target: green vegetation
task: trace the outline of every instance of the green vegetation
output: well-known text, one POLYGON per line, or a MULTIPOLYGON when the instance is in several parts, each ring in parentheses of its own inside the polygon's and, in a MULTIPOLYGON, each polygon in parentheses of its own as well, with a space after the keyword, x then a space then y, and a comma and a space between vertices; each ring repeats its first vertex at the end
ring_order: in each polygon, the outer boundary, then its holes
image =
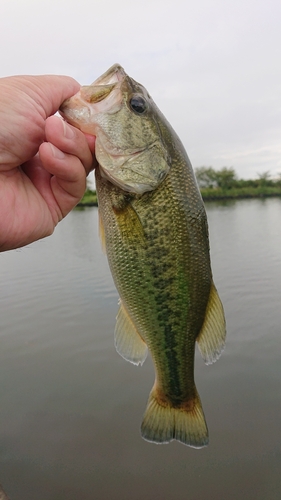
POLYGON ((84 206, 97 206, 97 197, 96 192, 92 190, 87 188, 84 195, 82 199, 77 206, 79 207, 84 206))
POLYGON ((241 188, 233 188, 226 190, 219 188, 212 189, 208 188, 204 188, 200 189, 202 197, 206 201, 211 200, 228 199, 249 198, 264 197, 277 196, 281 196, 281 187, 252 187, 254 188, 247 187, 241 188))
POLYGON ((258 175, 258 178, 253 180, 251 179, 248 180, 238 179, 235 170, 231 168, 224 167, 220 170, 216 170, 211 167, 200 167, 195 169, 195 173, 202 196, 204 200, 232 199, 239 198, 262 197, 277 196, 281 196, 281 175, 278 179, 272 180, 268 171, 258 175))
MULTIPOLYGON (((220 170, 216 170, 211 167, 200 167, 195 169, 195 173, 202 196, 204 200, 234 199, 241 198, 281 196, 281 175, 275 180, 271 179, 268 171, 258 175, 258 179, 248 180, 238 179, 235 170, 232 168, 224 167, 220 170)), ((87 189, 81 202, 77 206, 97 206, 97 196, 95 191, 87 189)))

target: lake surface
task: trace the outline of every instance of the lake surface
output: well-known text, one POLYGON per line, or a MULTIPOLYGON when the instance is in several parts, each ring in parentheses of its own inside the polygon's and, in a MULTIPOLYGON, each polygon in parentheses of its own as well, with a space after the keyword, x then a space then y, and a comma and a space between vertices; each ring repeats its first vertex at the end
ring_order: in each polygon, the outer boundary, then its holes
POLYGON ((281 198, 207 204, 214 279, 225 308, 228 334, 226 350, 218 362, 208 367, 196 353, 196 382, 202 401, 210 433, 210 443, 207 448, 196 450, 176 442, 157 446, 141 439, 139 430, 148 395, 155 379, 150 357, 141 368, 123 360, 114 350, 113 335, 118 297, 109 272, 107 261, 99 246, 97 208, 74 211, 61 223, 52 236, 22 249, 0 254, 1 285, 0 298, 1 320, 0 339, 0 481, 11 500, 211 500, 278 500, 281 496, 281 198))

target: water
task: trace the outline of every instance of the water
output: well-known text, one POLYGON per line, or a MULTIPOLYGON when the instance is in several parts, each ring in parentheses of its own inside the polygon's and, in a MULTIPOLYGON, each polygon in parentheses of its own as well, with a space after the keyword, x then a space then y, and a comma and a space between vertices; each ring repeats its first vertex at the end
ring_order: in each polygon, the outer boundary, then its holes
POLYGON ((220 499, 273 500, 281 498, 281 386, 280 382, 281 368, 281 199, 268 199, 207 204, 214 278, 225 308, 228 331, 227 348, 220 360, 212 366, 206 366, 196 353, 196 378, 210 432, 209 448, 195 450, 174 442, 160 447, 141 440, 139 429, 148 395, 154 380, 153 367, 149 358, 141 369, 125 362, 114 350, 113 334, 118 298, 97 235, 97 212, 95 208, 72 212, 58 227, 53 236, 22 249, 0 254, 1 279, 0 382, 0 481, 12 500, 143 500, 199 500, 220 499))

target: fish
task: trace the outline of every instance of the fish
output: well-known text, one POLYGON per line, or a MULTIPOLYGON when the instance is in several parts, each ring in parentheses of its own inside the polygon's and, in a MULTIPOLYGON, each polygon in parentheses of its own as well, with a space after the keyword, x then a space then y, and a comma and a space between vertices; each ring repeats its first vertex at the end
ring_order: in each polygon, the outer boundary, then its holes
POLYGON ((225 346, 226 328, 223 306, 213 281, 210 258, 207 217, 191 164, 181 141, 144 86, 129 77, 119 64, 115 64, 91 85, 81 87, 78 93, 63 103, 59 111, 65 120, 85 133, 96 135, 95 152, 98 163, 95 173, 99 212, 101 238, 120 299, 114 335, 116 350, 124 359, 136 365, 142 365, 150 351, 155 369, 155 381, 149 396, 141 427, 141 435, 145 440, 159 444, 176 440, 195 449, 208 445, 208 430, 201 402, 194 380, 195 347, 196 343, 206 364, 211 364, 219 358, 225 346))

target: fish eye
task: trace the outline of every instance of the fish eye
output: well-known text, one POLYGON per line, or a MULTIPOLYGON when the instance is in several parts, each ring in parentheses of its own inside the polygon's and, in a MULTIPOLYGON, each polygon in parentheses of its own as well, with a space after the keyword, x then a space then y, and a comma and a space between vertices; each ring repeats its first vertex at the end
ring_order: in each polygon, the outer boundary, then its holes
POLYGON ((130 106, 132 110, 139 114, 141 114, 145 112, 147 108, 147 103, 145 99, 141 96, 139 95, 135 95, 131 98, 130 102, 130 106))

